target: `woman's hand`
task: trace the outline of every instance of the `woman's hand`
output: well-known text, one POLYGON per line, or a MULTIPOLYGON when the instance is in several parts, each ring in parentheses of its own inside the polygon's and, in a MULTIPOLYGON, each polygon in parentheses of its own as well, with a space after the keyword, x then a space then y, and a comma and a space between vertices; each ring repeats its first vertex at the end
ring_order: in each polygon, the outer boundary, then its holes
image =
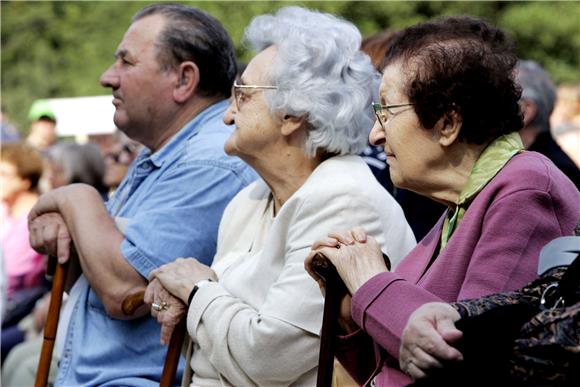
POLYGON ((312 247, 312 251, 305 263, 306 269, 315 280, 323 287, 320 281, 320 277, 316 274, 312 268, 312 259, 316 253, 320 252, 335 266, 337 271, 350 293, 353 294, 365 283, 371 278, 377 274, 388 271, 380 247, 374 238, 367 236, 365 230, 359 227, 347 232, 336 232, 329 234, 328 238, 315 242, 312 247))
POLYGON ((161 325, 161 334, 160 341, 163 346, 168 344, 175 327, 181 320, 187 312, 187 305, 175 297, 168 292, 157 279, 153 279, 149 284, 144 295, 144 302, 151 305, 151 314, 161 325))
POLYGON ((323 254, 336 267, 337 271, 350 293, 346 295, 341 301, 339 323, 344 333, 351 333, 359 328, 352 319, 350 306, 353 293, 374 275, 383 272, 388 271, 379 245, 372 237, 368 237, 364 229, 359 227, 347 232, 333 232, 326 238, 317 241, 313 244, 311 252, 305 261, 305 267, 307 271, 318 284, 323 295, 325 295, 325 282, 316 272, 313 268, 313 260, 317 253, 323 254))
POLYGON ((211 268, 201 263, 194 258, 179 258, 172 262, 164 265, 152 271, 149 278, 151 280, 157 278, 163 287, 174 296, 180 299, 183 303, 187 303, 189 295, 196 283, 202 280, 211 279, 217 282, 217 276, 211 268))
POLYGON ((446 303, 435 302, 425 304, 412 313, 403 332, 399 357, 400 368, 414 379, 424 378, 432 368, 442 368, 441 361, 460 361, 464 358, 459 351, 450 345, 460 339, 463 333, 455 327, 454 322, 460 319, 460 315, 453 307, 446 303))

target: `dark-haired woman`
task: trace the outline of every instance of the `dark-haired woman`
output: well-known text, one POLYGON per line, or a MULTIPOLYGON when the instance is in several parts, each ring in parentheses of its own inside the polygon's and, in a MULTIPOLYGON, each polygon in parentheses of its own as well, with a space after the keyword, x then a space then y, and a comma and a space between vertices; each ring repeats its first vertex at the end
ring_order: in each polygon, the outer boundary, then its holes
MULTIPOLYGON (((423 304, 433 301, 450 302, 518 288, 535 278, 539 252, 549 240, 571 233, 580 214, 580 194, 574 186, 548 159, 537 153, 524 151, 517 131, 522 125, 518 103, 520 94, 511 75, 516 62, 512 44, 501 31, 480 20, 467 17, 452 17, 416 25, 398 33, 386 54, 379 103, 373 106, 378 117, 370 136, 371 142, 385 146, 392 182, 397 186, 412 190, 445 204, 448 209, 431 231, 403 260, 392 273, 388 272, 377 244, 361 229, 331 233, 329 237, 314 244, 312 252, 321 251, 333 262, 352 296, 350 310, 341 317, 345 329, 339 359, 359 383, 371 381, 378 386, 406 385, 411 380, 399 367, 398 358, 402 332, 411 313, 423 304)), ((416 357, 437 363, 425 353, 417 352, 416 357)), ((415 364, 404 364, 401 369, 409 373, 415 364)), ((305 263, 310 271, 310 257, 305 263)))

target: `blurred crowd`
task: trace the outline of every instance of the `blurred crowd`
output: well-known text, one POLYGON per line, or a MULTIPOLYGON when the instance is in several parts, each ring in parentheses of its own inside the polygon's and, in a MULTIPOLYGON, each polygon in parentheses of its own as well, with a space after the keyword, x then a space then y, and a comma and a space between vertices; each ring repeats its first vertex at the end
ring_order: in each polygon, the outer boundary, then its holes
MULTIPOLYGON (((120 96, 116 66, 103 73, 102 85, 114 89, 115 122, 121 130, 80 143, 58 137, 58 118, 45 100, 40 100, 29 108, 30 127, 26 132, 16 129, 3 107, 1 118, 0 189, 0 307, 2 316, 2 382, 7 386, 34 381, 42 335, 48 313, 50 282, 46 278, 47 252, 55 253, 58 241, 46 237, 46 246, 31 246, 29 225, 46 212, 60 213, 72 236, 91 232, 78 230, 77 214, 98 205, 81 193, 88 185, 102 201, 98 208, 130 219, 143 210, 150 224, 132 225, 115 247, 136 267, 148 310, 160 322, 163 342, 175 324, 163 315, 167 308, 180 308, 180 317, 185 313, 194 350, 187 358, 194 370, 193 384, 312 384, 316 370, 302 363, 317 361, 322 302, 312 275, 324 289, 324 280, 311 267, 314 252, 324 252, 337 268, 348 289, 347 308, 340 321, 344 336, 339 337, 334 384, 402 385, 425 378, 429 372, 463 356, 446 347, 441 352, 427 350, 416 340, 423 333, 421 324, 439 312, 451 324, 481 310, 463 300, 520 288, 535 278, 536 262, 545 240, 572 234, 570 214, 555 214, 553 224, 545 219, 544 206, 535 213, 542 215, 533 231, 525 226, 509 235, 498 231, 542 202, 564 203, 558 209, 577 213, 580 186, 580 85, 556 85, 537 62, 521 59, 512 65, 501 64, 514 73, 489 81, 491 96, 500 95, 499 82, 515 82, 522 91, 506 97, 506 104, 489 103, 500 108, 484 113, 474 110, 450 80, 458 74, 431 76, 401 68, 401 61, 421 60, 429 39, 416 38, 431 27, 441 40, 448 39, 445 23, 419 25, 416 30, 386 30, 360 41, 360 33, 348 22, 297 8, 255 19, 245 35, 258 54, 243 71, 239 70, 233 88, 230 82, 213 94, 205 92, 207 102, 189 105, 190 91, 173 91, 176 102, 151 119, 118 113, 128 94, 120 96), (504 199, 488 192, 495 185, 510 186, 519 178, 556 187, 545 196, 504 199), (336 43, 323 54, 333 58, 332 49, 339 52, 328 69, 315 61, 314 49, 304 42, 311 28, 326 29, 326 37, 336 43), (421 130, 440 130, 427 139, 386 130, 392 120, 407 111, 417 112, 421 130), (212 246, 188 253, 187 234, 174 241, 158 236, 164 233, 186 234, 188 231, 212 246), (261 339, 281 353, 304 353, 303 360, 278 358, 270 352, 250 355, 255 345, 259 348, 261 339), (522 122, 510 123, 500 132, 488 116, 516 120, 517 113, 498 110, 512 103, 519 106, 522 122), (489 256, 504 248, 507 256, 519 248, 535 260, 516 262, 489 256), (191 200, 211 209, 212 222, 204 220, 192 226, 198 214, 189 208, 191 200), (262 361, 272 371, 284 361, 292 376, 247 369, 262 361), (173 170, 149 180, 151 166, 164 169, 164 163, 184 167, 183 176, 173 170), (187 117, 167 131, 153 119, 187 117), (454 86, 449 93, 429 93, 420 87, 454 86), (188 171, 191 164, 220 168, 210 172, 188 171), (176 254, 162 262, 136 256, 176 254), (507 275, 506 286, 494 286, 493 276, 507 275), (220 153, 201 162, 196 157, 210 151, 220 153), (179 161, 164 159, 171 152, 181 152, 179 161), (393 301, 371 306, 391 292, 393 301), (466 104, 458 108, 459 101, 435 103, 445 98, 457 98, 466 104), (196 260, 170 262, 180 256, 195 256, 196 260), (486 234, 485 220, 499 227, 486 234), (291 83, 282 74, 293 74, 301 82, 291 83), (404 77, 416 77, 404 87, 398 81, 404 77), (228 320, 222 331, 209 325, 228 320), (210 135, 195 126, 213 125, 210 135), (540 178, 529 170, 542 164, 540 178), (453 201, 440 192, 456 190, 453 201), (288 27, 297 22, 304 36, 288 27), (396 307, 408 314, 397 321, 396 307), (357 345, 368 350, 364 355, 352 350, 357 345), (375 118, 361 112, 373 106, 375 118), (450 176, 462 176, 460 189, 450 176), (419 42, 415 48, 406 39, 410 35, 419 42), (256 109, 253 115, 243 116, 243 109, 256 109), (487 262, 474 270, 476 258, 487 262), (385 320, 399 327, 392 333, 385 320), (186 197, 184 191, 198 192, 196 197, 186 197), (305 84, 328 90, 326 95, 305 84), (144 205, 130 202, 134 194, 144 205), (163 225, 179 218, 178 226, 163 225), (434 152, 436 142, 446 150, 434 152), (384 266, 383 254, 392 260, 384 266)), ((129 33, 147 35, 164 9, 137 15, 125 39, 125 45, 140 41, 129 33)), ((89 273, 85 279, 87 304, 94 305, 121 321, 97 291, 89 273)), ((231 58, 215 59, 233 83, 235 66, 231 58)), ((508 48, 500 47, 502 37, 489 44, 499 57, 512 58, 508 48)), ((200 76, 183 64, 182 85, 200 76)), ((448 345, 456 340, 454 326, 440 335, 448 345)), ((215 39, 230 40, 219 26, 212 26, 215 39)), ((117 61, 131 63, 123 48, 117 52, 117 61)), ((51 382, 57 378, 58 361, 52 363, 51 382)), ((443 71, 434 60, 425 65, 443 71)), ((549 272, 555 282, 564 274, 549 272)))
POLYGON ((57 118, 44 101, 32 105, 29 116, 31 122, 29 133, 24 140, 3 112, 2 121, 2 140, 0 156, 1 186, 1 213, 2 221, 1 240, 2 292, 1 296, 2 314, 2 363, 13 347, 26 340, 39 337, 45 322, 50 299, 49 284, 45 277, 47 258, 32 249, 29 242, 28 213, 42 194, 57 188, 76 183, 88 184, 98 190, 104 202, 113 193, 124 177, 130 164, 136 156, 141 146, 120 132, 100 137, 98 142, 91 139, 84 145, 67 139, 58 139, 56 128, 57 118))

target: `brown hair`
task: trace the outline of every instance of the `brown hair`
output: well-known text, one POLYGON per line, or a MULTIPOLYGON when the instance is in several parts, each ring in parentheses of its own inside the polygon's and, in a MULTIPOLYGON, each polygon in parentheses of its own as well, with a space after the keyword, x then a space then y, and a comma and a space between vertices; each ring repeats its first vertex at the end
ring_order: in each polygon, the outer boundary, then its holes
POLYGON ((393 39, 385 56, 385 65, 400 63, 407 68, 410 78, 407 82, 406 92, 423 127, 431 129, 440 118, 454 112, 460 115, 462 119, 460 138, 470 143, 483 144, 498 137, 521 129, 523 125, 519 103, 521 90, 514 80, 514 70, 517 60, 514 50, 514 41, 501 30, 481 19, 465 16, 446 17, 418 24, 398 32, 393 39))
POLYGON ((370 36, 364 39, 361 44, 361 50, 367 54, 371 59, 372 64, 378 71, 382 72, 384 65, 383 66, 386 51, 389 49, 391 41, 395 34, 393 30, 388 29, 370 36))
POLYGON ((18 175, 22 178, 31 181, 31 190, 35 190, 37 186, 43 171, 43 161, 41 153, 33 147, 25 143, 21 142, 17 143, 1 144, 0 160, 12 164, 16 167, 18 175))

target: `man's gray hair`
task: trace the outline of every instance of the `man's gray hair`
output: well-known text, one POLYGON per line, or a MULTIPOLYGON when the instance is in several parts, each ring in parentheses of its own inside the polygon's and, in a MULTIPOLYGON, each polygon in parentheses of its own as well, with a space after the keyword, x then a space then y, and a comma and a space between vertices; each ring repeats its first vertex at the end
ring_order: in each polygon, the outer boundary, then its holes
POLYGON ((530 100, 535 103, 537 110, 536 114, 528 126, 539 127, 541 131, 549 131, 550 127, 549 119, 554 107, 556 99, 556 88, 549 75, 538 63, 528 60, 520 60, 517 65, 516 70, 516 81, 522 88, 521 100, 530 100))
POLYGON ((234 46, 227 32, 218 20, 201 10, 183 5, 175 4, 155 4, 146 7, 135 14, 132 19, 133 22, 152 15, 163 15, 168 21, 158 39, 157 45, 158 51, 158 60, 163 70, 169 70, 185 61, 194 61, 200 71, 199 94, 206 96, 220 96, 224 98, 230 97, 233 83, 237 70, 234 46))
POLYGON ((333 154, 358 154, 365 148, 373 121, 371 106, 372 96, 377 93, 379 77, 368 56, 360 51, 361 35, 357 28, 351 23, 331 15, 294 6, 280 9, 276 14, 255 17, 245 32, 245 40, 257 53, 272 45, 277 47, 277 56, 270 72, 271 83, 279 88, 265 93, 271 113, 280 112, 298 117, 305 117, 309 125, 304 152, 311 157, 319 150, 333 154))

